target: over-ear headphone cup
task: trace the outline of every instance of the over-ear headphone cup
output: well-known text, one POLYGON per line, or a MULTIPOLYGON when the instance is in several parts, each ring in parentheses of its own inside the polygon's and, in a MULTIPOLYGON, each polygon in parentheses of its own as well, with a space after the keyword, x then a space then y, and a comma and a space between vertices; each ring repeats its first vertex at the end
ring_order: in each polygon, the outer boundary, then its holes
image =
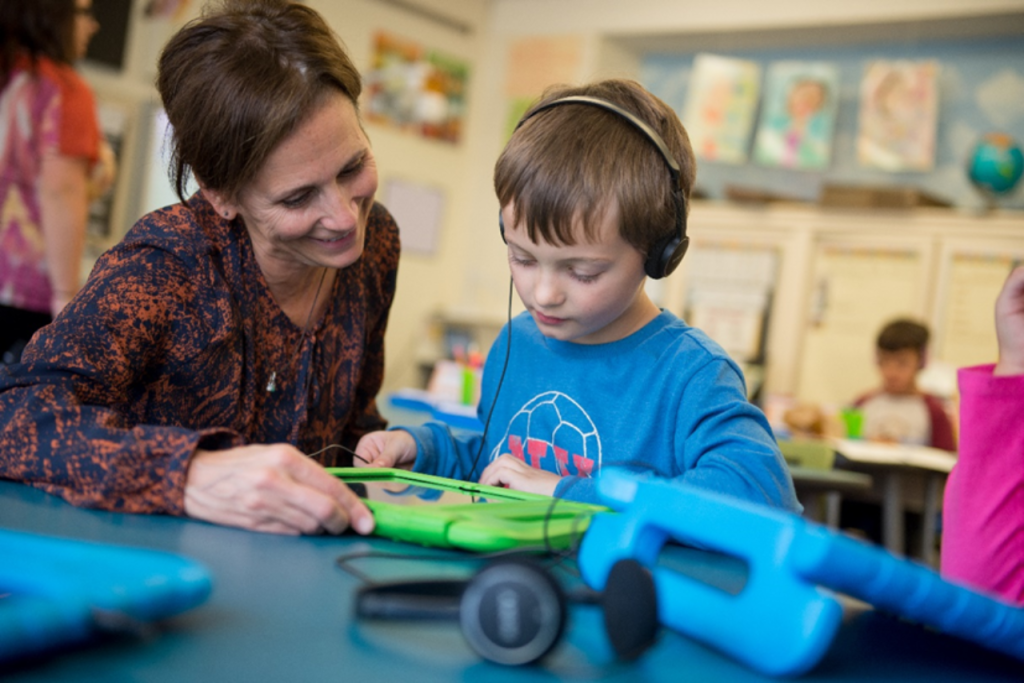
POLYGON ((602 607, 606 632, 613 648, 620 659, 627 661, 635 659, 653 644, 658 629, 657 600, 655 585, 650 572, 634 559, 623 559, 614 564, 609 574, 602 597, 602 607))
POLYGON ((543 657, 558 643, 564 629, 566 617, 565 598, 559 585, 544 569, 533 563, 520 560, 492 564, 479 572, 472 580, 463 594, 460 605, 460 621, 463 634, 472 649, 483 658, 505 665, 518 665, 531 663, 543 657))

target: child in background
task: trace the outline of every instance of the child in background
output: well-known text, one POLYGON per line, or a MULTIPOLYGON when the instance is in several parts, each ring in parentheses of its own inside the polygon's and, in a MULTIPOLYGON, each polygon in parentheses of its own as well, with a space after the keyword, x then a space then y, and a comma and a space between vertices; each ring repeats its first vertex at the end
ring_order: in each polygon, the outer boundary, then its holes
POLYGON ((762 412, 748 402, 740 369, 713 340, 653 303, 643 288, 647 277, 670 273, 685 249, 685 212, 696 169, 687 135, 673 110, 633 81, 612 80, 581 87, 552 89, 525 115, 496 164, 495 182, 512 279, 527 310, 502 329, 484 367, 479 415, 486 428, 483 435, 456 438, 441 424, 367 434, 356 449, 368 466, 389 467, 412 464, 415 471, 597 503, 595 480, 604 466, 619 466, 798 512, 791 478, 762 412), (581 96, 602 101, 553 103, 558 99, 581 96))
POLYGON ((925 367, 929 330, 923 324, 907 319, 897 319, 884 326, 877 337, 876 348, 876 360, 882 380, 881 388, 857 399, 853 404, 863 412, 862 435, 865 439, 895 443, 923 445, 950 451, 957 450, 951 422, 939 397, 919 391, 916 381, 917 373, 925 367))
MULTIPOLYGON (((927 350, 930 334, 928 328, 920 323, 909 319, 895 319, 880 329, 876 342, 876 361, 882 380, 880 388, 857 399, 853 405, 862 412, 861 436, 868 440, 888 443, 927 446, 952 451, 957 450, 951 422, 939 397, 919 391, 917 384, 917 374, 926 366, 927 350)), ((856 494, 844 496, 841 504, 840 525, 846 531, 860 534, 877 543, 882 542, 882 510, 878 501, 883 495, 877 483, 875 490, 863 500, 856 494)), ((910 555, 918 545, 918 536, 923 528, 921 514, 915 511, 904 511, 904 521, 906 530, 905 547, 900 550, 910 555)), ((904 491, 906 502, 912 506, 923 505, 923 483, 911 477, 905 484, 910 487, 904 491)))
POLYGON ((961 437, 959 458, 947 482, 944 499, 941 571, 945 577, 995 594, 1024 607, 1024 418, 1024 267, 1017 267, 1008 278, 996 302, 995 315, 999 353, 998 364, 964 368, 959 371, 961 437))

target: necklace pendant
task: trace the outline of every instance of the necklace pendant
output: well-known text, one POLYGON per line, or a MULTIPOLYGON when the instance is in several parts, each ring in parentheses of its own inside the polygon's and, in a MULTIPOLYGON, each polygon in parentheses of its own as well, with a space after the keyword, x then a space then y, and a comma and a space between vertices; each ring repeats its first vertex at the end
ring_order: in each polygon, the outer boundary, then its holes
POLYGON ((266 386, 266 391, 269 393, 274 393, 276 390, 276 371, 272 371, 270 377, 266 386))

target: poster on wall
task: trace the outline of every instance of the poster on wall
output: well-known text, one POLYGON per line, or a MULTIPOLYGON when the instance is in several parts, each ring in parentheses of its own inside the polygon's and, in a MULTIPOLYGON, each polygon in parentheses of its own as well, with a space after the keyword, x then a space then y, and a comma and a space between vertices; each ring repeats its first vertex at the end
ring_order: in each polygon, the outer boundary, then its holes
POLYGON ((820 170, 829 167, 839 94, 839 71, 833 63, 785 61, 772 63, 768 68, 762 112, 755 140, 754 160, 761 165, 806 170, 820 170))
POLYGON ((703 160, 740 164, 745 162, 760 90, 761 66, 756 62, 736 59, 701 53, 696 56, 682 117, 682 121, 686 128, 695 154, 703 160))
POLYGON ((147 0, 144 10, 144 16, 149 19, 158 19, 179 20, 184 17, 190 6, 192 0, 147 0))
POLYGON ((418 133, 424 137, 457 143, 461 137, 466 105, 466 93, 469 70, 468 64, 461 60, 423 47, 417 43, 382 32, 375 35, 372 67, 366 77, 366 97, 365 112, 367 120, 407 131, 418 133))
POLYGON ((890 171, 926 171, 934 168, 938 111, 937 79, 939 67, 936 61, 917 62, 876 60, 867 65, 861 85, 860 117, 857 145, 859 162, 864 166, 890 171))

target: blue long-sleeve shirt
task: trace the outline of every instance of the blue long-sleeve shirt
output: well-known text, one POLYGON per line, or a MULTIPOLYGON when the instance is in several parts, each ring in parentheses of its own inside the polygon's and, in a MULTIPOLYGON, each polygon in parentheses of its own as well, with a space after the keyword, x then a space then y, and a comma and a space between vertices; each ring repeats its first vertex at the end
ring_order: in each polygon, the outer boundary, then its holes
POLYGON ((713 340, 668 312, 664 312, 630 337, 606 344, 586 345, 544 338, 528 313, 511 320, 511 348, 505 328, 490 351, 484 370, 479 413, 482 422, 494 407, 485 435, 455 435, 443 425, 434 423, 407 429, 417 441, 416 471, 476 482, 487 463, 507 452, 537 467, 563 475, 554 495, 585 502, 599 502, 594 481, 604 466, 617 466, 659 477, 682 480, 715 491, 799 512, 792 480, 763 413, 747 400, 740 369, 713 340), (499 391, 498 382, 508 351, 508 367, 499 391))

